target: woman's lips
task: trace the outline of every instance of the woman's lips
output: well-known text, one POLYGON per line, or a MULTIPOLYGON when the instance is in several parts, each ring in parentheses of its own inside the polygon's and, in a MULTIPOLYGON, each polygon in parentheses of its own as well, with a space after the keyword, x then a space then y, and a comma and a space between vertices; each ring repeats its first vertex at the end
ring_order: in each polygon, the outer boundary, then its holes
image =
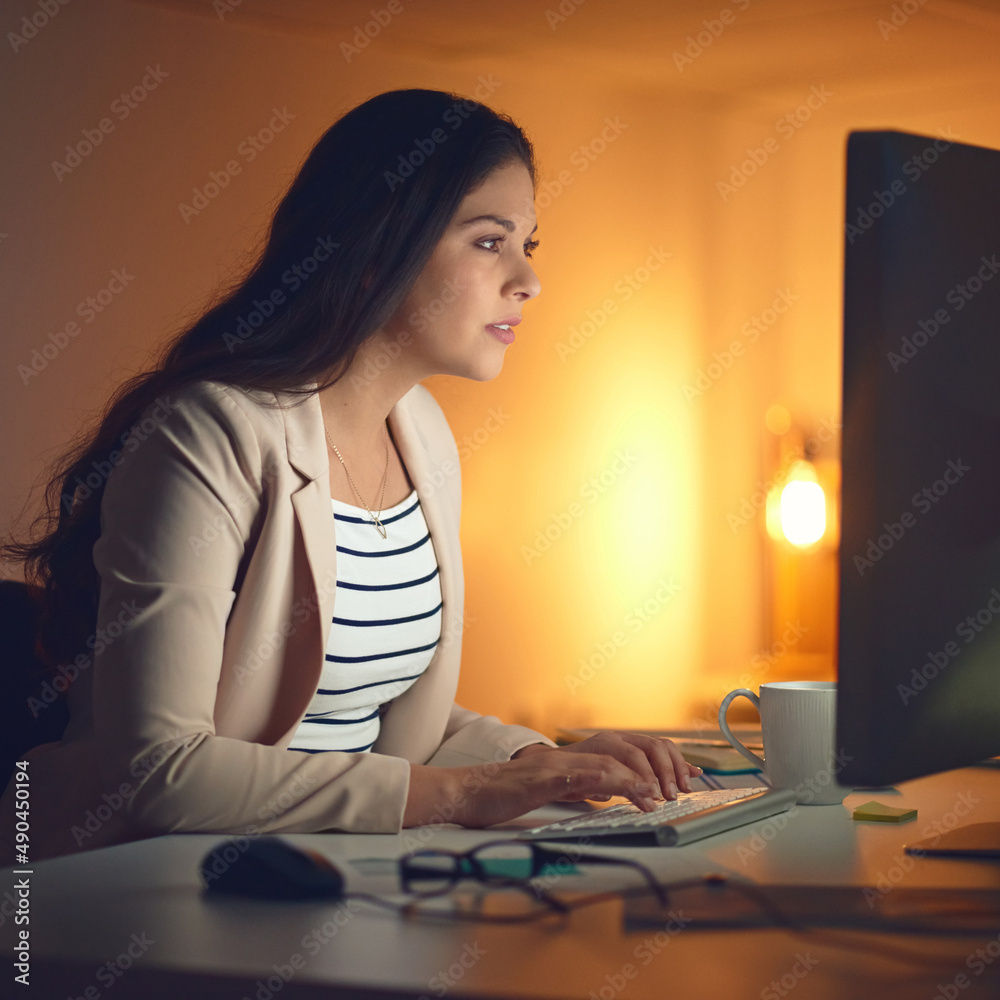
POLYGON ((496 323, 487 325, 486 330, 506 345, 514 342, 515 336, 512 328, 520 323, 521 320, 519 316, 511 316, 496 323))
POLYGON ((515 337, 513 329, 505 325, 492 325, 487 325, 485 329, 503 343, 509 345, 514 341, 515 337))

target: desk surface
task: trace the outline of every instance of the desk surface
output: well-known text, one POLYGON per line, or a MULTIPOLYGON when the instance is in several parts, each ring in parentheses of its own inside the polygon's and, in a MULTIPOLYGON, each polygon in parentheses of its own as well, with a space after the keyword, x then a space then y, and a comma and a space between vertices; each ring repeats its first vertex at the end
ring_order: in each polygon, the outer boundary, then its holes
MULTIPOLYGON (((925 997, 929 1000, 1000 996, 1000 928, 987 934, 913 937, 819 931, 803 936, 780 930, 623 931, 623 904, 619 898, 575 912, 568 919, 516 926, 409 920, 360 904, 285 904, 205 899, 196 866, 219 835, 177 835, 37 863, 31 877, 32 987, 22 995, 72 1000, 231 997, 235 1000, 287 1000, 298 997, 491 997, 620 1000, 703 997, 740 1000, 925 997), (896 958, 869 949, 875 944, 897 949, 896 958)), ((960 823, 1000 821, 1000 771, 983 767, 907 782, 896 791, 851 793, 842 805, 805 807, 681 848, 639 848, 621 852, 642 859, 664 882, 716 871, 749 877, 759 884, 878 885, 886 894, 898 887, 1000 887, 1000 862, 903 857, 902 845, 960 823), (917 820, 902 824, 858 823, 850 819, 853 807, 871 798, 919 810, 917 820)), ((371 888, 371 879, 352 866, 349 858, 393 858, 420 845, 464 849, 497 834, 451 828, 404 831, 400 836, 296 835, 290 841, 320 850, 348 875, 348 889, 371 888)), ((560 881, 554 892, 639 884, 628 871, 601 867, 560 881)), ((6 909, 2 920, 5 953, 11 955, 14 926, 6 909)), ((16 878, 6 869, 0 893, 9 892, 16 878)))

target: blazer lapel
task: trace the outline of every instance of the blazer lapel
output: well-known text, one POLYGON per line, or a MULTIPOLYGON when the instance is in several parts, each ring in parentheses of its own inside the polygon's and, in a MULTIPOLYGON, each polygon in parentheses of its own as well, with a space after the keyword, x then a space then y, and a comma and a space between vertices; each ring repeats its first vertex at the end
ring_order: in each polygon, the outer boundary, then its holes
POLYGON ((288 461, 306 481, 290 498, 296 514, 318 601, 322 635, 322 648, 325 652, 333 615, 336 572, 336 540, 329 485, 329 469, 323 420, 318 395, 312 394, 300 403, 282 410, 285 426, 288 461))
POLYGON ((434 544, 439 563, 443 602, 446 607, 454 602, 453 582, 446 542, 453 526, 446 524, 449 513, 442 508, 441 478, 446 474, 433 466, 428 455, 428 447, 406 404, 406 396, 389 413, 389 424, 402 459, 420 500, 423 513, 434 544))

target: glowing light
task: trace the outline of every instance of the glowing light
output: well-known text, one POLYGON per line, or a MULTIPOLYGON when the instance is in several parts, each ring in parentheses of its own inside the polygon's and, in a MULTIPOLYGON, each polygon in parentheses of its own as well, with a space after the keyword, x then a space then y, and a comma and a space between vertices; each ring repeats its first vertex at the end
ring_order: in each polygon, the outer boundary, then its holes
POLYGON ((821 539, 826 531, 826 500, 824 492, 817 480, 815 471, 810 463, 797 461, 790 471, 789 480, 781 491, 780 506, 780 520, 782 532, 789 542, 800 547, 808 547, 821 539))

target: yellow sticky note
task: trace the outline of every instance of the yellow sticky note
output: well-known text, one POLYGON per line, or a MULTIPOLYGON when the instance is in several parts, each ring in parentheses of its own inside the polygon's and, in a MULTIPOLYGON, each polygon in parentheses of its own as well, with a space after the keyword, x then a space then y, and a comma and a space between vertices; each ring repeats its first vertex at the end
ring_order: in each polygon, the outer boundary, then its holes
POLYGON ((899 823, 914 819, 917 815, 917 809, 906 809, 888 806, 872 800, 856 808, 853 812, 853 820, 860 820, 899 823))

